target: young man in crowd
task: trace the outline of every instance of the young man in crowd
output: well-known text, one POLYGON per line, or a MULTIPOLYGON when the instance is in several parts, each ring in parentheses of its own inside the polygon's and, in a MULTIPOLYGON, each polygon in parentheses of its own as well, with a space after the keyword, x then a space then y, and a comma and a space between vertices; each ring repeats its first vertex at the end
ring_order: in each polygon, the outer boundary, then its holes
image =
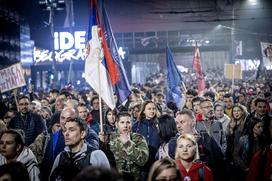
POLYGON ((30 101, 29 97, 25 96, 21 96, 18 101, 19 111, 14 118, 12 118, 9 124, 9 128, 16 129, 20 129, 24 131, 25 135, 25 145, 28 146, 32 143, 33 143, 37 136, 41 133, 46 130, 46 126, 45 123, 40 115, 33 113, 30 110, 30 101))
POLYGON ((56 158, 53 165, 50 177, 50 180, 72 180, 83 168, 91 165, 94 166, 99 166, 105 168, 110 168, 109 162, 105 154, 101 151, 89 146, 85 142, 85 138, 87 134, 87 124, 79 118, 70 118, 66 120, 64 132, 63 132, 65 140, 65 146, 64 151, 61 152, 56 158))
POLYGON ((132 133, 131 129, 132 127, 132 122, 130 114, 126 112, 120 112, 118 115, 117 119, 116 124, 118 130, 116 135, 114 135, 112 139, 109 144, 110 144, 110 149, 113 153, 115 158, 116 164, 118 171, 124 174, 132 174, 136 181, 141 180, 140 167, 145 165, 148 159, 149 154, 148 149, 148 147, 146 141, 144 137, 137 133, 132 133))

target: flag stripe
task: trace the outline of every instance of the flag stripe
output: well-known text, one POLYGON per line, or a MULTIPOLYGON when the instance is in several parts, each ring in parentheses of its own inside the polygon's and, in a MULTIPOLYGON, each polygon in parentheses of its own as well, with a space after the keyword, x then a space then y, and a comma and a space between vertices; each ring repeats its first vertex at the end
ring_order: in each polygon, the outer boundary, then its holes
POLYGON ((104 53, 101 42, 100 41, 99 32, 97 22, 97 18, 99 18, 99 14, 97 13, 96 4, 95 0, 91 0, 91 8, 89 25, 88 32, 88 42, 87 53, 85 63, 85 78, 86 80, 90 85, 101 97, 104 101, 111 109, 115 109, 115 101, 114 101, 112 85, 108 73, 106 66, 103 64, 104 60, 104 53), (100 78, 100 83, 99 80, 99 76, 100 78))

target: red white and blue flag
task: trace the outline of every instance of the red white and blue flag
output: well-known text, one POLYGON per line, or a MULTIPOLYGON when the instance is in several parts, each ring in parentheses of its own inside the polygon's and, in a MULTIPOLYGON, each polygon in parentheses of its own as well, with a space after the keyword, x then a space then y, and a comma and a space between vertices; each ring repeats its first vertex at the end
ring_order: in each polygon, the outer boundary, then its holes
POLYGON ((115 41, 108 19, 105 9, 103 5, 103 1, 99 1, 91 0, 91 10, 89 23, 88 36, 87 54, 85 64, 85 79, 98 94, 100 89, 101 97, 104 101, 111 109, 115 108, 116 104, 114 100, 113 93, 117 95, 118 100, 117 105, 121 104, 126 101, 130 94, 130 88, 122 62, 115 41), (100 73, 100 83, 99 81, 98 76, 100 73))

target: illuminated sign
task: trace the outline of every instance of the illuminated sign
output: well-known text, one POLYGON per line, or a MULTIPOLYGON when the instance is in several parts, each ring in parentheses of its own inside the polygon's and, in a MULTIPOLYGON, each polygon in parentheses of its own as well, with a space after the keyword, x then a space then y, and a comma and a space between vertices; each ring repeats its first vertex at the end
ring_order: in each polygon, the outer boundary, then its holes
MULTIPOLYGON (((85 47, 86 43, 86 31, 76 31, 72 33, 70 32, 65 32, 61 31, 63 32, 56 32, 55 31, 54 36, 55 60, 61 63, 65 61, 78 60, 84 61, 85 59, 86 51, 85 47)), ((48 50, 42 50, 35 48, 34 49, 34 61, 37 63, 51 61, 53 61, 53 52, 48 50)), ((118 52, 122 57, 123 58, 125 54, 121 47, 118 52)))
POLYGON ((55 50, 66 50, 70 49, 74 47, 76 49, 83 49, 85 48, 85 44, 86 40, 85 39, 86 31, 75 31, 74 34, 73 34, 69 32, 55 32, 54 35, 54 44, 55 50))

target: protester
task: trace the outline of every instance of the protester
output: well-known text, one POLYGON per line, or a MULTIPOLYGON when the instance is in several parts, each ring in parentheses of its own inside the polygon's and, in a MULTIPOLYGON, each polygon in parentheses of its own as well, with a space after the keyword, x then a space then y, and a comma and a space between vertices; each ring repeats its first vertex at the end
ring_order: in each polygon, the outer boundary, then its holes
POLYGON ((271 165, 272 161, 272 119, 270 116, 270 121, 268 127, 268 128, 270 135, 267 142, 266 141, 266 146, 265 146, 254 155, 251 161, 247 177, 247 181, 253 181, 262 180, 267 181, 271 180, 272 174, 272 169, 271 165))
POLYGON ((11 130, 4 131, 0 136, 0 165, 2 165, 16 161, 19 162, 23 163, 26 167, 31 181, 40 181, 39 176, 40 170, 39 172, 38 164, 36 158, 33 153, 29 148, 25 147, 25 142, 23 136, 19 131, 10 129, 11 130))
POLYGON ((195 116, 194 116, 193 112, 187 109, 183 109, 183 110, 176 113, 176 118, 175 118, 177 130, 178 132, 174 138, 173 136, 169 142, 168 153, 169 151, 169 156, 174 159, 175 158, 176 146, 177 139, 180 135, 185 134, 185 133, 194 135, 197 139, 199 136, 195 128, 196 122, 195 116))
POLYGON ((126 112, 120 112, 117 117, 116 123, 117 127, 117 134, 113 136, 112 140, 110 142, 110 149, 113 153, 115 158, 117 168, 120 173, 133 175, 135 181, 142 180, 140 167, 145 165, 148 159, 149 152, 148 151, 148 147, 145 138, 141 135, 137 133, 132 133, 131 130, 132 124, 131 115, 126 112))
POLYGON ((31 112, 30 111, 29 104, 30 106, 30 99, 26 96, 21 96, 19 99, 18 103, 19 105, 19 111, 14 118, 12 118, 9 124, 9 128, 14 129, 20 129, 24 131, 25 137, 25 145, 28 146, 32 143, 33 143, 36 137, 41 133, 46 130, 46 126, 44 121, 42 120, 41 116, 31 112))
POLYGON ((167 157, 169 157, 169 140, 177 134, 177 130, 175 120, 174 118, 168 115, 163 115, 158 118, 158 124, 159 134, 161 142, 156 157, 157 159, 161 159, 167 157))
POLYGON ((152 166, 149 173, 148 180, 146 181, 163 181, 167 180, 176 181, 182 181, 181 175, 178 167, 174 160, 173 160, 170 158, 166 157, 156 161, 152 166))
POLYGON ((249 132, 245 135, 241 137, 240 137, 238 145, 235 149, 234 152, 234 161, 239 170, 238 171, 239 174, 237 175, 239 180, 245 180, 248 173, 250 161, 255 153, 264 147, 265 143, 265 138, 263 132, 263 122, 261 119, 253 117, 250 121, 250 123, 249 132))
POLYGON ((65 140, 65 148, 56 158, 53 165, 50 176, 50 180, 64 180, 66 181, 71 180, 79 173, 82 168, 92 165, 93 166, 100 166, 106 168, 110 168, 108 160, 105 154, 100 150, 95 149, 87 145, 84 141, 87 134, 87 125, 83 121, 78 118, 68 118, 64 124, 65 128, 63 133, 65 140))
POLYGON ((177 145, 175 158, 178 166, 180 170, 182 176, 182 180, 198 180, 213 181, 213 175, 211 170, 206 166, 204 162, 202 162, 198 161, 199 157, 198 152, 198 148, 197 143, 193 135, 187 134, 182 134, 177 140, 177 145))
POLYGON ((104 120, 105 124, 103 126, 103 130, 105 133, 106 134, 114 133, 116 130, 116 118, 117 114, 116 110, 114 110, 108 109, 105 113, 105 118, 104 120))
POLYGON ((23 163, 19 162, 11 162, 0 166, 0 180, 3 181, 30 181, 30 180, 27 168, 26 167, 23 163))
POLYGON ((149 100, 143 103, 141 110, 139 114, 139 117, 137 122, 135 122, 132 128, 133 132, 138 133, 145 137, 146 140, 149 148, 149 157, 148 161, 145 166, 144 165, 143 171, 147 178, 147 174, 150 168, 155 161, 155 156, 159 147, 160 143, 160 139, 157 127, 157 108, 154 102, 149 100))
POLYGON ((229 126, 230 120, 230 119, 224 112, 224 105, 220 103, 216 103, 214 106, 215 119, 221 123, 223 128, 223 130, 226 136, 228 133, 229 126))

